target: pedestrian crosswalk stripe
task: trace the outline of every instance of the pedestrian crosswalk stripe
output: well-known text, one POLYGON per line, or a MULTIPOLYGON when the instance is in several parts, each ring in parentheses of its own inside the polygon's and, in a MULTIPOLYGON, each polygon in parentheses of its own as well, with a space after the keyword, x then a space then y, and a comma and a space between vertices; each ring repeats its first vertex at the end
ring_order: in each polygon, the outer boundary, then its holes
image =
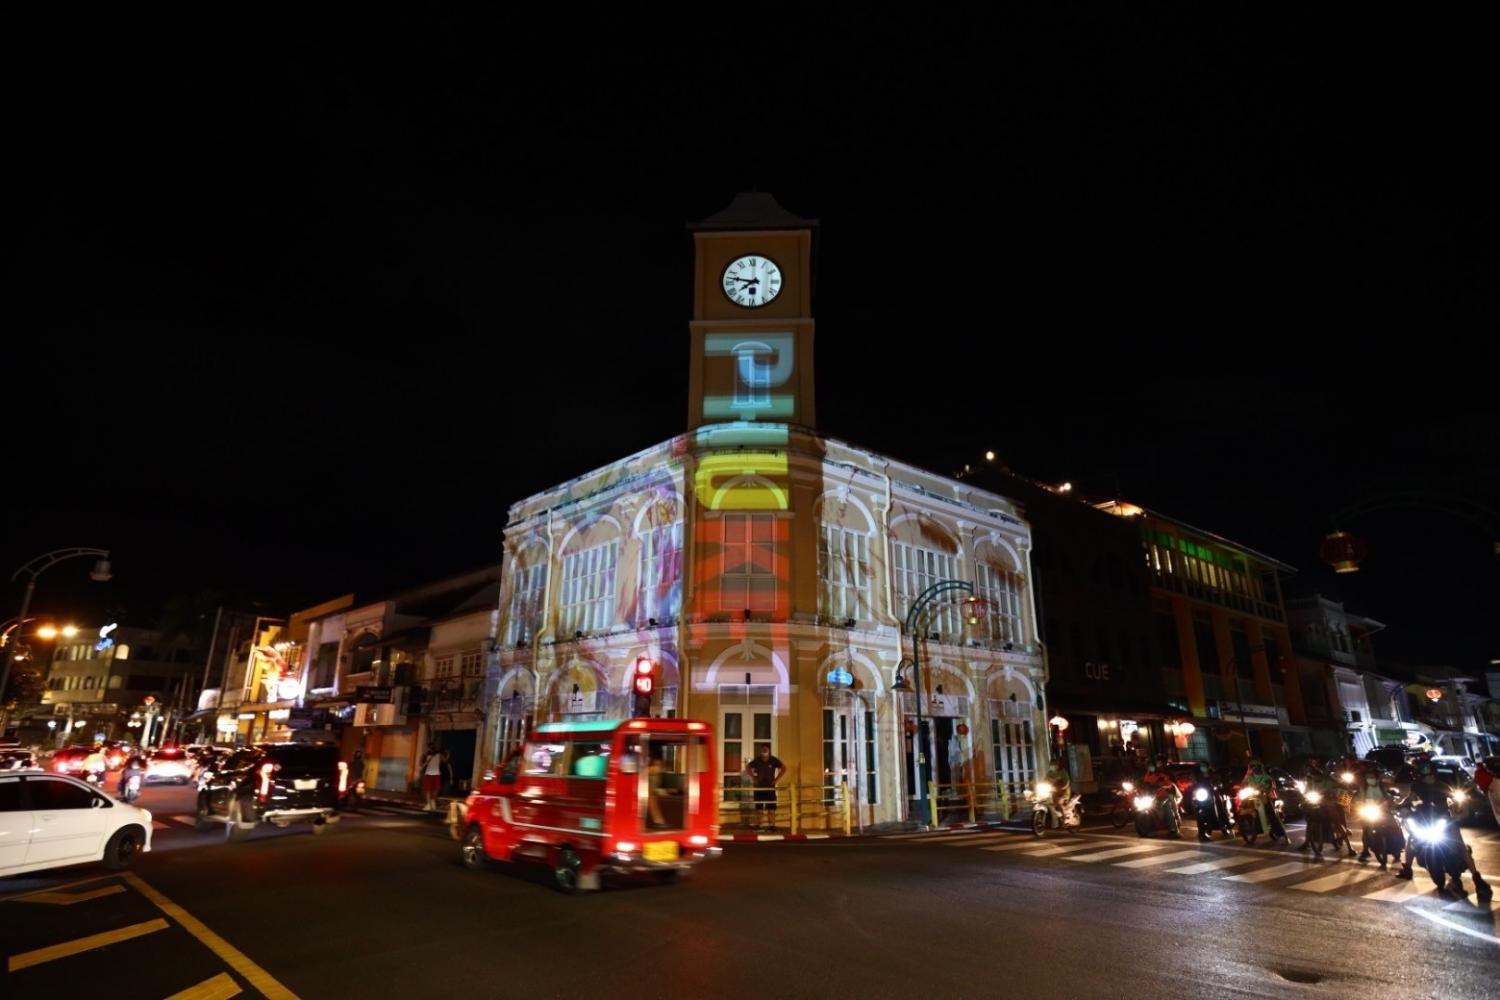
POLYGON ((1228 857, 1185 866, 1176 868, 1166 869, 1168 873, 1190 875, 1261 862, 1264 858, 1253 856, 1245 857, 1228 857))
POLYGON ((1424 885, 1415 879, 1400 881, 1395 885, 1363 895, 1363 899, 1386 902, 1400 902, 1432 890, 1430 882, 1424 885))
POLYGON ((1115 862, 1116 867, 1141 868, 1180 861, 1203 856, 1202 852, 1193 850, 1182 851, 1119 862, 1115 862))
POLYGON ((1100 841, 1073 841, 1053 844, 1040 847, 1034 850, 1024 852, 1025 856, 1034 857, 1043 857, 1059 855, 1081 850, 1096 849, 1102 845, 1100 841))
POLYGON ((1345 869, 1323 877, 1304 882, 1296 883, 1291 887, 1299 890, 1315 892, 1324 892, 1351 884, 1371 877, 1380 874, 1379 869, 1346 867, 1345 869))
MULTIPOLYGON (((1027 835, 1023 837, 1018 837, 1009 843, 1002 843, 992 846, 982 846, 981 850, 992 852, 1027 849, 1040 849, 1044 843, 1031 836, 1027 835)), ((1070 850, 1076 847, 1096 847, 1099 841, 1082 841, 1066 848, 1070 850)))
POLYGON ((1469 913, 1494 912, 1494 899, 1480 901, 1472 894, 1466 898, 1457 900, 1442 907, 1447 912, 1464 912, 1469 913))
POLYGON ((1265 881, 1286 876, 1296 872, 1306 872, 1309 868, 1309 861, 1297 861, 1277 865, 1270 868, 1233 876, 1225 876, 1225 880, 1251 883, 1265 881))
POLYGON ((1149 842, 1082 855, 1069 856, 1066 860, 1080 862, 1100 861, 1146 851, 1160 850, 1167 845, 1164 844, 1149 842))
POLYGON ((1001 832, 1002 833, 989 833, 945 838, 940 843, 945 846, 956 847, 976 846, 987 843, 994 843, 1013 838, 1017 834, 1001 832))

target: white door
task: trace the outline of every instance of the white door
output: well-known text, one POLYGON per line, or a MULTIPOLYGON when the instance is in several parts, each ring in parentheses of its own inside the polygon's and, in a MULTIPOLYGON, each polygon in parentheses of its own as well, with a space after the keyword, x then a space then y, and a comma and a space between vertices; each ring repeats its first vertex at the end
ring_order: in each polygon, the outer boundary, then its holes
POLYGON ((32 834, 26 854, 26 864, 67 861, 95 857, 101 853, 103 832, 108 825, 108 803, 95 807, 94 802, 103 796, 63 778, 29 777, 25 779, 30 799, 32 821, 32 834))
POLYGON ((0 874, 7 869, 24 863, 33 822, 31 811, 22 809, 21 782, 20 777, 0 777, 0 874))
POLYGON ((720 723, 721 755, 725 801, 743 799, 750 784, 745 768, 761 744, 769 745, 773 756, 778 756, 775 739, 776 723, 775 686, 770 685, 722 685, 720 689, 721 713, 720 723))

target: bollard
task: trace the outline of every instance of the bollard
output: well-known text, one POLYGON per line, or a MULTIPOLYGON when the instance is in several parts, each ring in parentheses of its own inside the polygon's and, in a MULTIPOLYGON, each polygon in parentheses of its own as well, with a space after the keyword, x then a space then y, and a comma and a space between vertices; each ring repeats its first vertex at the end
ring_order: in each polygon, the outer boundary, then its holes
POLYGON ((790 810, 791 824, 790 831, 793 835, 799 833, 800 820, 796 786, 789 787, 790 797, 790 810))
POLYGON ((929 781, 927 786, 930 816, 930 825, 935 828, 938 824, 938 809, 935 782, 929 781))
POLYGON ((969 821, 971 824, 976 822, 976 810, 975 793, 973 781, 972 767, 967 776, 968 813, 969 821))
POLYGON ((843 826, 843 830, 845 837, 851 834, 851 811, 850 788, 848 781, 843 779, 840 786, 842 800, 843 826))

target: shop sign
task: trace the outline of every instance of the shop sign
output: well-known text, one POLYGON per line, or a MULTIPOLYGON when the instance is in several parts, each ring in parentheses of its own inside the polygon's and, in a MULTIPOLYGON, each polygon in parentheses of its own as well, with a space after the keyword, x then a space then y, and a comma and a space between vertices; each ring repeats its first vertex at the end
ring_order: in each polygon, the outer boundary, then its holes
POLYGON ((361 686, 356 688, 356 702, 363 704, 389 704, 392 700, 392 688, 388 686, 382 687, 371 687, 361 686))

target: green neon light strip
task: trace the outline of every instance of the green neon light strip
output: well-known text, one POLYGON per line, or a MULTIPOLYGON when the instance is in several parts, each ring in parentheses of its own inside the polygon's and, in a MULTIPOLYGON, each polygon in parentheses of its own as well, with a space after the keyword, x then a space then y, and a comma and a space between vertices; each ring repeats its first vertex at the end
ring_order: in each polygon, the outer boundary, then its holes
POLYGON ((602 721, 589 721, 570 723, 548 723, 537 727, 535 732, 540 733, 597 732, 612 731, 622 725, 624 720, 604 720, 602 721))

